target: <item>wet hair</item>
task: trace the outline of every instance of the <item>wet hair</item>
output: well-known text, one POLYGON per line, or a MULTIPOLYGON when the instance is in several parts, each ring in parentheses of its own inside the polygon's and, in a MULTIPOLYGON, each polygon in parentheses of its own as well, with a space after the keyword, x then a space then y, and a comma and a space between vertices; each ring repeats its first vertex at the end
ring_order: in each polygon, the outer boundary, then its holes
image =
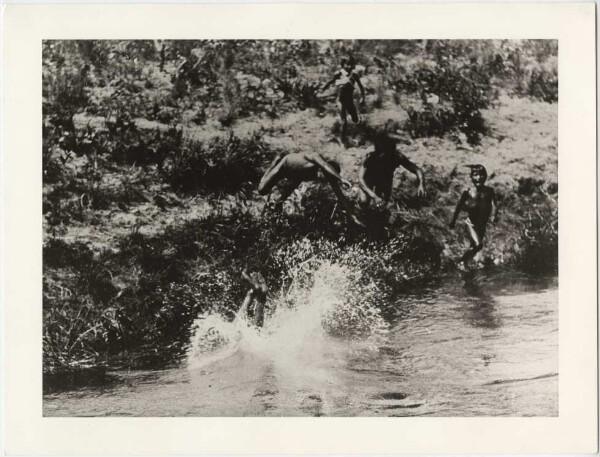
POLYGON ((471 175, 475 174, 473 173, 478 173, 482 175, 486 180, 488 176, 487 171, 483 165, 479 164, 475 164, 473 165, 467 165, 471 170, 471 175))

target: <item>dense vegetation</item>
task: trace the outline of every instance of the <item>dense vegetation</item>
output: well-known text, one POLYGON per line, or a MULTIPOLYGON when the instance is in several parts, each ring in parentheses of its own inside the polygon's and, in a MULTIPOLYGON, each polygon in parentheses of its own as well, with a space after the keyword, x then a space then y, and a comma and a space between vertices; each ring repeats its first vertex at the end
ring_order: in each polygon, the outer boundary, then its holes
MULTIPOLYGON (((368 96, 363 112, 375 119, 381 111, 407 113, 389 124, 416 139, 439 138, 444 144, 474 150, 487 138, 499 138, 485 117, 503 95, 553 103, 558 99, 556 41, 436 41, 249 41, 45 41, 43 45, 44 311, 44 369, 47 374, 98 366, 124 351, 149 347, 180 354, 192 321, 199 312, 211 309, 234 313, 244 293, 238 279, 241 268, 260 270, 275 290, 285 282, 285 272, 273 259, 273 251, 303 238, 375 251, 370 267, 391 291, 410 280, 418 280, 435 273, 454 253, 440 242, 448 233, 445 209, 458 199, 455 174, 443 174, 434 166, 426 166, 428 197, 417 199, 404 187, 397 190, 398 207, 391 213, 372 210, 366 232, 348 226, 328 189, 315 187, 306 192, 295 210, 278 215, 263 211, 263 200, 254 192, 264 168, 278 150, 278 141, 294 128, 285 119, 307 109, 329 134, 340 127, 331 120, 337 111, 332 96, 321 96, 319 90, 348 51, 356 58, 368 96), (127 230, 120 230, 113 221, 133 219, 127 230), (382 246, 394 246, 393 253, 381 254, 382 246), (195 217, 185 217, 196 207, 195 217)), ((529 272, 554 272, 557 267, 557 184, 528 176, 497 186, 503 210, 503 242, 492 248, 484 263, 500 258, 529 272)), ((357 145, 368 144, 368 128, 358 127, 351 132, 357 145)))

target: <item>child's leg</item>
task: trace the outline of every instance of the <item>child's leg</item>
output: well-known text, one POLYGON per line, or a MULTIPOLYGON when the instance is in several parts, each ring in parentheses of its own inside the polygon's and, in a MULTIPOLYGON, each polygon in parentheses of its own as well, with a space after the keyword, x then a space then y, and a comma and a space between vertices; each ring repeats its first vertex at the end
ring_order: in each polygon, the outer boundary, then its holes
POLYGON ((263 195, 267 195, 271 192, 273 188, 281 178, 281 170, 285 162, 285 157, 283 157, 277 165, 267 174, 263 176, 259 184, 258 189, 259 194, 263 195))
POLYGON ((344 126, 347 122, 347 112, 346 107, 344 102, 340 100, 339 102, 338 100, 338 106, 340 114, 340 118, 342 122, 342 126, 344 126))
POLYGON ((250 315, 251 311, 249 304, 250 305, 251 304, 253 296, 253 289, 249 289, 247 293, 240 309, 242 313, 246 315, 250 315))
POLYGON ((342 121, 340 132, 340 139, 343 145, 347 144, 346 143, 347 118, 347 111, 344 103, 340 100, 338 104, 340 112, 341 123, 342 121))
POLYGON ((471 246, 470 249, 465 252, 459 261, 466 263, 473 259, 476 254, 483 248, 483 230, 477 230, 475 226, 468 220, 467 220, 465 224, 465 229, 471 246))
POLYGON ((349 115, 354 123, 358 123, 359 119, 356 106, 353 100, 351 100, 347 102, 346 110, 349 115))
POLYGON ((340 204, 348 216, 356 224, 364 227, 364 224, 358 219, 354 213, 354 207, 349 201, 343 193, 337 181, 331 177, 327 176, 326 178, 333 190, 340 204))
POLYGON ((264 301, 260 300, 257 300, 255 306, 254 311, 254 315, 255 325, 258 327, 263 327, 264 323, 264 301))

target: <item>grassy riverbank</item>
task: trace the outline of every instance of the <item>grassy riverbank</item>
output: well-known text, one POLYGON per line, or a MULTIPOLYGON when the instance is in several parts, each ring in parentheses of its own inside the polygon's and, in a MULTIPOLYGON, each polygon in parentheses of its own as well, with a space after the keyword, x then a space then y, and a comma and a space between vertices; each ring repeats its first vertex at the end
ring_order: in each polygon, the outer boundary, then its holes
MULTIPOLYGON (((557 266, 557 105, 555 101, 555 51, 544 42, 491 43, 485 46, 456 41, 451 49, 442 42, 391 44, 278 42, 267 51, 264 43, 196 43, 108 42, 104 43, 46 42, 44 49, 44 371, 49 374, 102 366, 108 359, 142 347, 175 355, 184 349, 191 323, 198 314, 211 308, 233 316, 245 293, 238 277, 242 268, 263 272, 273 292, 286 286, 291 265, 280 262, 286 253, 297 264, 319 256, 342 262, 350 250, 367 273, 364 280, 381 282, 389 293, 411 281, 421 281, 451 267, 464 246, 462 232, 446 227, 455 204, 469 180, 466 164, 484 163, 500 201, 500 222, 489 227, 487 246, 477 258, 481 266, 506 265, 534 273, 553 273, 557 266), (334 100, 316 94, 349 46, 358 59, 367 91, 364 122, 375 127, 387 123, 410 134, 412 143, 401 150, 425 171, 427 196, 415 198, 413 177, 403 171, 395 174, 395 206, 389 214, 365 214, 371 222, 365 231, 348 225, 327 186, 305 185, 290 198, 281 216, 264 210, 265 201, 255 190, 262 171, 277 151, 313 151, 336 156, 342 164, 342 175, 356 185, 359 162, 367 146, 359 128, 353 134, 354 145, 345 149, 333 140, 338 125, 334 100), (305 242, 302 254, 287 251, 305 242)), ((356 187, 348 195, 356 199, 356 187)))

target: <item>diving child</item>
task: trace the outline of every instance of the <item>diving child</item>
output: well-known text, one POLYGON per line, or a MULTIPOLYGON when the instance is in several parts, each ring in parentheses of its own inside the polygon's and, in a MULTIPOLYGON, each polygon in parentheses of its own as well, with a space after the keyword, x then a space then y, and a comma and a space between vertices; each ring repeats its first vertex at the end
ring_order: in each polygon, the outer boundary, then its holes
POLYGON ((340 175, 341 168, 339 162, 333 159, 327 159, 316 153, 305 153, 301 152, 289 153, 282 152, 276 155, 270 166, 265 172, 258 186, 259 195, 268 195, 276 184, 282 180, 286 180, 287 184, 276 206, 280 207, 283 203, 302 182, 324 179, 332 188, 339 202, 352 222, 360 226, 364 224, 354 215, 354 208, 342 191, 341 186, 348 189, 352 186, 350 182, 344 179, 340 175))

